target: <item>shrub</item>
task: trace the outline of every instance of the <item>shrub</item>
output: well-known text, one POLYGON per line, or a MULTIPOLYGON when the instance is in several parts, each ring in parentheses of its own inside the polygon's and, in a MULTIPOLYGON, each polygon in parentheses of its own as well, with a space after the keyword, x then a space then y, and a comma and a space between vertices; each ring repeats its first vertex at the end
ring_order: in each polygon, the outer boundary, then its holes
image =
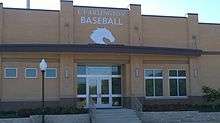
MULTIPOLYGON (((47 115, 54 115, 71 114, 80 114, 89 112, 87 110, 87 109, 82 108, 78 108, 74 106, 67 106, 65 107, 56 107, 50 108, 52 107, 46 107, 44 110, 44 114, 47 115)), ((25 117, 29 117, 31 115, 41 115, 43 114, 42 109, 43 108, 38 108, 34 109, 21 109, 17 111, 1 111, 0 114, 0 118, 8 118, 25 117)))
POLYGON ((209 88, 211 87, 203 86, 202 89, 204 97, 207 98, 208 103, 210 100, 212 102, 218 99, 220 99, 220 91, 215 89, 209 88))

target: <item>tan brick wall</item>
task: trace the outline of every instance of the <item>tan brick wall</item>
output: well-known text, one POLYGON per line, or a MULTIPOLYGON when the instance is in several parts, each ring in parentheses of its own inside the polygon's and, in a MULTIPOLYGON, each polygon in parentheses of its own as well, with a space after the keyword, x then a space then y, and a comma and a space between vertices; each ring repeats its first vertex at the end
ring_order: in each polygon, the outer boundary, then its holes
MULTIPOLYGON (((52 55, 43 54, 33 54, 27 55, 17 53, 19 54, 5 54, 3 55, 2 66, 3 69, 7 67, 13 67, 17 68, 17 78, 15 79, 10 79, 4 78, 2 79, 3 85, 3 92, 2 101, 23 101, 23 100, 27 101, 40 100, 41 98, 41 73, 39 69, 39 61, 40 63, 42 57, 46 59, 48 63, 48 67, 57 68, 58 73, 57 74, 59 75, 59 68, 59 64, 57 58, 52 55), (29 79, 25 78, 25 72, 24 72, 26 67, 33 67, 38 69, 38 75, 36 79, 29 79)), ((59 97, 59 76, 57 78, 55 79, 49 79, 45 78, 45 96, 46 100, 57 100, 59 97)))
POLYGON ((219 66, 220 60, 220 56, 218 55, 204 55, 199 58, 199 63, 200 69, 199 67, 200 71, 199 72, 201 85, 203 86, 206 85, 204 86, 209 86, 213 88, 220 89, 220 85, 219 82, 220 78, 219 74, 220 64, 219 66))
POLYGON ((146 46, 165 47, 188 48, 187 47, 187 19, 185 18, 181 18, 163 17, 156 17, 148 16, 144 16, 142 17, 143 25, 142 23, 143 31, 143 35, 144 45, 146 46))
POLYGON ((3 43, 24 43, 28 44, 33 43, 58 43, 59 39, 59 26, 58 28, 59 22, 59 12, 49 11, 28 10, 10 9, 4 9, 4 19, 3 30, 4 28, 3 35, 3 43))
POLYGON ((220 51, 220 35, 219 37, 220 31, 220 25, 203 24, 202 24, 199 24, 199 48, 207 51, 220 51))

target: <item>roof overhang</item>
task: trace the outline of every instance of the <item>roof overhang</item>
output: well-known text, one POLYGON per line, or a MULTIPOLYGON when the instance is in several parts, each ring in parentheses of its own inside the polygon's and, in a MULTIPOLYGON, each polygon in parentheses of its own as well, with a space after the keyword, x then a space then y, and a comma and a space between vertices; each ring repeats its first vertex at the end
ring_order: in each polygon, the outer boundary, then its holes
POLYGON ((202 50, 194 49, 173 48, 161 47, 155 47, 141 46, 137 46, 117 45, 110 45, 90 44, 84 45, 80 44, 0 44, 0 52, 72 52, 91 53, 119 53, 138 54, 153 54, 168 55, 172 55, 191 56, 201 56, 201 55, 203 51, 202 50))

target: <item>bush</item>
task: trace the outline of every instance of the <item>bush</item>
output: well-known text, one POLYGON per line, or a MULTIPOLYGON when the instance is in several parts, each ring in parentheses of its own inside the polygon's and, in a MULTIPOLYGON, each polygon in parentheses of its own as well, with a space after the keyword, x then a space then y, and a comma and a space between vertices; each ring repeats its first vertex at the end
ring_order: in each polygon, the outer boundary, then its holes
POLYGON ((206 97, 208 102, 212 102, 218 99, 220 99, 220 91, 215 89, 209 88, 211 87, 203 86, 202 89, 205 99, 206 97))
MULTIPOLYGON (((46 107, 44 110, 44 114, 47 115, 54 115, 71 114, 81 114, 89 112, 87 110, 87 109, 82 108, 78 108, 74 106, 67 106, 65 107, 56 107, 52 108, 50 107, 46 107)), ((25 117, 29 117, 31 115, 41 115, 43 114, 42 110, 43 112, 42 108, 37 108, 35 109, 21 109, 17 111, 1 111, 0 114, 0 118, 10 118, 25 117)))

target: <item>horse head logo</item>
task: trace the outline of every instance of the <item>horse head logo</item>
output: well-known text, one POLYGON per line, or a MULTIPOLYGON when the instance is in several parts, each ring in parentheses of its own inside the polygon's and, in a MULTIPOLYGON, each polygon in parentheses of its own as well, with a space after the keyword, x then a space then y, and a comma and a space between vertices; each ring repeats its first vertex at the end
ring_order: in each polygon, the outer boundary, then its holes
POLYGON ((115 38, 112 34, 111 31, 107 30, 109 29, 103 28, 97 28, 96 30, 92 31, 91 35, 90 36, 90 37, 95 43, 100 44, 107 44, 109 40, 110 43, 111 42, 115 42, 115 38))

